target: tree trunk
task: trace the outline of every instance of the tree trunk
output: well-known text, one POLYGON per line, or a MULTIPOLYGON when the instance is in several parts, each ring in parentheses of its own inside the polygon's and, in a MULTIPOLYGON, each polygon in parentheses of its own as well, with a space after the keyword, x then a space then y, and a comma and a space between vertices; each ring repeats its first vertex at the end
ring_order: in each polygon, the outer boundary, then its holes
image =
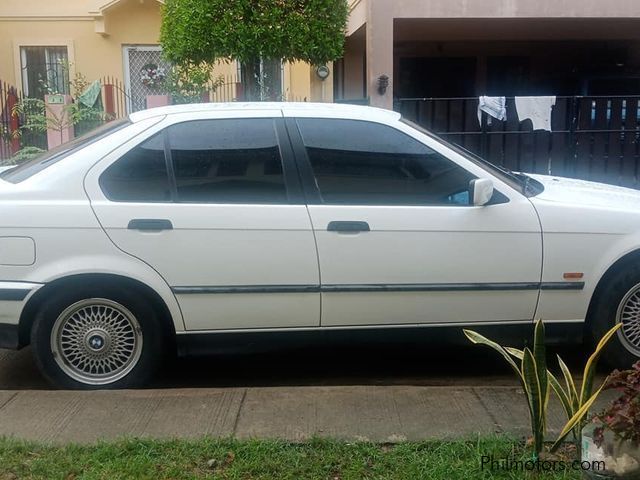
POLYGON ((262 90, 261 86, 263 83, 260 58, 241 63, 242 80, 244 95, 246 101, 259 101, 263 99, 261 94, 262 90))

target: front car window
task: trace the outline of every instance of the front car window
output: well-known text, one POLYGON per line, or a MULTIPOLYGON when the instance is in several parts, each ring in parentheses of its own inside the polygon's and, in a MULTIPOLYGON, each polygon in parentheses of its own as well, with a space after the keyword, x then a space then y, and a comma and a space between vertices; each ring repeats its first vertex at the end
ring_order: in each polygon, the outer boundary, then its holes
POLYGON ((469 205, 468 187, 470 181, 477 177, 408 135, 389 126, 365 121, 334 119, 301 118, 297 121, 322 200, 325 204, 396 205, 469 205))
POLYGON ((537 196, 544 191, 544 186, 539 182, 525 174, 513 172, 504 167, 498 166, 489 162, 481 157, 458 145, 449 142, 443 138, 424 128, 402 117, 401 122, 406 124, 449 148, 485 170, 489 170, 491 174, 499 178, 504 182, 527 197, 537 196))

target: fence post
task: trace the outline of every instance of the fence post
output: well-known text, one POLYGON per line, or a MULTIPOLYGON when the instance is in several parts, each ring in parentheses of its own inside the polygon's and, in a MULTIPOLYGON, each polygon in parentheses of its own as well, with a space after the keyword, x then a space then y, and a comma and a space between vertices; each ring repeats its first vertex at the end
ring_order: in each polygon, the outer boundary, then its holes
POLYGON ((481 133, 481 157, 488 161, 488 145, 487 122, 487 114, 483 112, 480 113, 481 133))
POLYGON ((72 103, 72 97, 69 95, 45 95, 46 113, 50 125, 47 129, 47 138, 48 148, 51 149, 74 138, 74 130, 73 125, 69 123, 68 114, 65 108, 72 103))
POLYGON ((243 101, 245 100, 244 91, 244 85, 240 82, 236 81, 235 84, 235 98, 239 101, 243 101))
POLYGON ((168 95, 147 95, 146 100, 146 108, 148 109, 158 107, 166 106, 171 104, 171 97, 168 95))
POLYGON ((569 121, 570 119, 569 135, 569 141, 570 163, 570 167, 568 169, 565 161, 565 175, 570 176, 575 175, 577 159, 576 159, 578 147, 578 138, 577 134, 579 117, 578 102, 578 97, 574 96, 571 102, 570 114, 569 121))
POLYGON ((116 113, 114 93, 114 84, 108 83, 103 85, 104 89, 104 102, 103 100, 105 112, 109 121, 110 120, 116 118, 116 113))
POLYGON ((8 126, 9 125, 8 131, 10 138, 9 153, 13 156, 20 148, 20 139, 18 134, 19 128, 19 120, 18 116, 12 114, 14 108, 19 101, 18 95, 14 88, 10 87, 7 93, 7 112, 9 116, 8 126))

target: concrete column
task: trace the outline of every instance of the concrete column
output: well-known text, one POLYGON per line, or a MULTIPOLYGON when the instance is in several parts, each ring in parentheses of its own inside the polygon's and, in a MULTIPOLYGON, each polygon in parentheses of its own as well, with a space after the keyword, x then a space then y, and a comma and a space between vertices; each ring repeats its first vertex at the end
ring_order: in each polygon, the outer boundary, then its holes
POLYGON ((393 72, 393 41, 394 11, 393 4, 395 0, 377 0, 368 2, 368 10, 366 32, 367 91, 371 105, 388 109, 393 109, 393 89, 394 85, 393 72), (378 91, 378 78, 383 75, 389 76, 389 85, 385 93, 381 95, 378 91))
POLYGON ((50 149, 67 142, 74 138, 74 130, 73 125, 69 123, 67 106, 72 103, 72 97, 69 95, 53 94, 55 95, 45 95, 45 102, 46 106, 45 111, 48 125, 47 132, 47 138, 48 148, 50 149))
POLYGON ((159 107, 166 106, 171 104, 171 97, 168 95, 147 95, 146 100, 146 105, 147 109, 159 107))

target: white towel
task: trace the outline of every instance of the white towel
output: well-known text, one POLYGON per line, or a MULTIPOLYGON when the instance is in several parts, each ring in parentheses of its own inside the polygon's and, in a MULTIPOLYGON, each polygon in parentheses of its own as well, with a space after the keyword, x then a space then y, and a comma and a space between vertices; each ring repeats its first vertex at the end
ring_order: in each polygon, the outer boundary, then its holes
POLYGON ((536 97, 515 97, 515 103, 516 109, 520 122, 528 119, 532 120, 534 130, 542 130, 551 131, 551 120, 552 108, 556 103, 556 96, 538 96, 536 97))
MULTIPOLYGON (((480 96, 479 98, 478 113, 479 124, 482 125, 482 112, 486 113, 491 117, 495 118, 501 121, 506 120, 506 97, 496 97, 480 96)), ((491 123, 489 118, 489 124, 491 123)))

